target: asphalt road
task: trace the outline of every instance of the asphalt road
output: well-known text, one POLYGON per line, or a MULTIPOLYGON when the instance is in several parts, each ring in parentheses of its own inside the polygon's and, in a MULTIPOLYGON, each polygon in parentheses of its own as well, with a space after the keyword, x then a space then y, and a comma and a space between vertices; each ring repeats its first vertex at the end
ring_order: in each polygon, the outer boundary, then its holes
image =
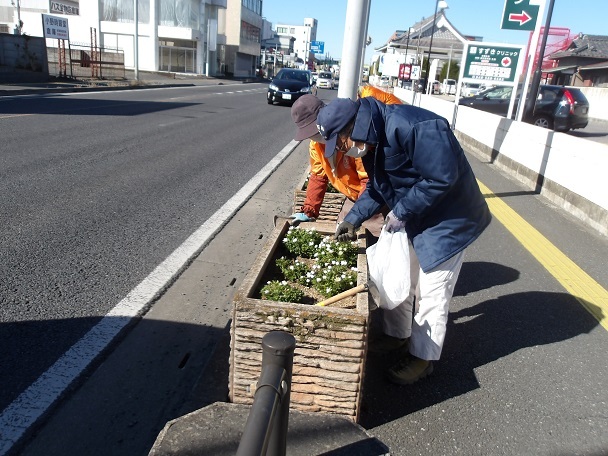
MULTIPOLYGON (((288 107, 266 105, 264 85, 249 85, 25 98, 0 104, 0 121, 9 147, 1 153, 2 219, 0 278, 1 409, 11 402, 191 235, 258 174, 290 142, 293 132, 288 107)), ((607 365, 604 361, 608 340, 606 330, 514 235, 518 222, 502 223, 495 217, 487 232, 469 248, 454 297, 444 353, 432 377, 407 389, 387 384, 382 373, 392 360, 370 357, 366 370, 361 425, 392 449, 390 454, 543 455, 599 455, 608 452, 605 423, 607 365)), ((299 146, 136 324, 68 392, 22 448, 23 455, 144 455, 166 420, 216 400, 226 400, 228 342, 226 337, 231 297, 263 243, 273 214, 287 212, 293 187, 306 165, 305 145, 299 146)), ((469 156, 477 178, 493 192, 487 201, 504 201, 601 286, 608 288, 605 266, 608 243, 574 219, 502 174, 486 161, 469 156)), ((320 97, 335 98, 335 91, 320 91, 320 97)))
POLYGON ((2 152, 0 156, 0 212, 3 223, 0 228, 0 345, 3 349, 0 364, 0 409, 4 409, 180 245, 246 183, 292 138, 293 129, 287 105, 270 109, 265 100, 265 84, 236 84, 199 87, 35 96, 4 99, 0 105, 2 152))

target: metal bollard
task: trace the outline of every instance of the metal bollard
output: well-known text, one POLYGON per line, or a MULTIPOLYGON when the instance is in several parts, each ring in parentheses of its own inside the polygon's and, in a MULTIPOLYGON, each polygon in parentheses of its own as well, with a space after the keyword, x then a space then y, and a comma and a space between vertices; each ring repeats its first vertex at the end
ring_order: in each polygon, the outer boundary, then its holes
POLYGON ((295 338, 291 334, 280 331, 273 331, 266 334, 262 340, 263 355, 261 372, 255 393, 254 399, 237 452, 237 456, 286 456, 286 451, 288 422, 293 361, 293 356, 296 344, 295 338))

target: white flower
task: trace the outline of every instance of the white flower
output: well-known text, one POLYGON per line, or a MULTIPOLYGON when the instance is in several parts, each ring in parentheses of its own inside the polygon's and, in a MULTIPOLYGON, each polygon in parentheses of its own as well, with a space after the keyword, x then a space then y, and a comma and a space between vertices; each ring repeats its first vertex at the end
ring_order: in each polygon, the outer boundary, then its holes
POLYGON ((288 285, 288 282, 284 280, 281 282, 281 285, 288 285))

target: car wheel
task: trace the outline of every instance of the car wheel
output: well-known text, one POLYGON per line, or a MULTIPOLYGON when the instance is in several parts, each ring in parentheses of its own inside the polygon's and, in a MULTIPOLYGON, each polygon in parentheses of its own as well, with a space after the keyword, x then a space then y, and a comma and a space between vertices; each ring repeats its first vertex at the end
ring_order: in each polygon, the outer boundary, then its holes
POLYGON ((553 129, 553 123, 552 121, 549 117, 542 115, 538 116, 536 116, 533 123, 534 125, 542 128, 553 129))
POLYGON ((267 103, 271 105, 273 104, 273 95, 269 93, 267 95, 267 103))

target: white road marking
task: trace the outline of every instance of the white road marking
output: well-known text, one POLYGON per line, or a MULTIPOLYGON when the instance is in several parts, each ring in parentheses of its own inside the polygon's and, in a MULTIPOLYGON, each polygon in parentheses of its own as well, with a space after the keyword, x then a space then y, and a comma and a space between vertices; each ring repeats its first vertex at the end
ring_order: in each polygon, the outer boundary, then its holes
POLYGON ((210 240, 265 181, 268 177, 300 143, 292 140, 263 168, 168 257, 123 299, 93 328, 67 351, 45 372, 30 386, 17 397, 0 415, 0 455, 5 455, 21 437, 55 402, 66 389, 135 317, 144 313, 149 305, 169 287, 194 257, 200 253, 210 240))

